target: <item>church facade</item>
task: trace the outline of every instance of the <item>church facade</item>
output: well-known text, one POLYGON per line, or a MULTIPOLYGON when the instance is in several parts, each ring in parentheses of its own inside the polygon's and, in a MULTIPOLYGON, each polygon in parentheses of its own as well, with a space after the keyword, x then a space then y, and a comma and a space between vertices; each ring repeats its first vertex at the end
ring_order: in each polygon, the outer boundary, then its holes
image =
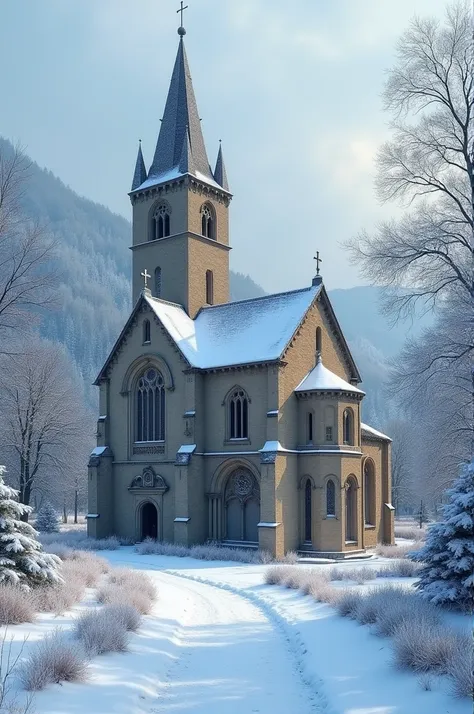
POLYGON ((391 505, 390 438, 361 423, 361 378, 319 275, 299 290, 229 303, 229 206, 232 199, 220 146, 214 171, 209 165, 183 41, 184 29, 179 28, 180 40, 153 162, 147 171, 140 146, 130 196, 133 210, 132 283, 134 308, 96 381, 101 394, 96 447, 90 456, 88 534, 97 538, 114 534, 137 541, 147 537, 189 545, 209 540, 247 547, 260 547, 279 557, 291 549, 341 557, 363 551, 379 542, 393 543, 393 509, 391 505))

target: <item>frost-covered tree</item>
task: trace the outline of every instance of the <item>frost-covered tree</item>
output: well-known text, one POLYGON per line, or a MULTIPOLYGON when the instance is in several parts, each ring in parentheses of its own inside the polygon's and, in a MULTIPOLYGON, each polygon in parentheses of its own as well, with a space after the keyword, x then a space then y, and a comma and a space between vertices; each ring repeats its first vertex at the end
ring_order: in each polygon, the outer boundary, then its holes
POLYGON ((443 520, 430 527, 424 547, 414 553, 410 553, 408 557, 423 564, 417 585, 423 597, 436 604, 449 604, 464 610, 471 611, 474 605, 474 461, 463 467, 460 475, 451 488, 446 491, 448 502, 443 508, 443 520))
POLYGON ((59 519, 56 511, 50 502, 46 502, 39 510, 36 519, 35 528, 40 532, 51 533, 59 531, 59 519))
POLYGON ((0 583, 7 583, 24 587, 42 584, 53 583, 59 581, 58 567, 60 560, 56 556, 42 552, 42 547, 36 538, 37 533, 30 524, 20 519, 25 512, 30 512, 31 508, 18 502, 18 492, 5 484, 2 478, 6 468, 0 465, 0 583))

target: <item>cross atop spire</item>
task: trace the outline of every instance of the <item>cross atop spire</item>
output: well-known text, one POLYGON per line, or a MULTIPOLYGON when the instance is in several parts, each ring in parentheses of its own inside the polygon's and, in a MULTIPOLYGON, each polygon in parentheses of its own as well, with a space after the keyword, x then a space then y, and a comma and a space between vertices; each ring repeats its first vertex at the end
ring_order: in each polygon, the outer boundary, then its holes
POLYGON ((180 9, 176 10, 178 11, 176 12, 181 14, 180 22, 180 26, 178 29, 178 33, 182 38, 186 33, 186 31, 183 25, 183 14, 185 9, 189 9, 187 5, 183 7, 183 0, 181 0, 180 5, 180 9))
POLYGON ((317 266, 316 271, 316 275, 319 276, 320 272, 320 263, 324 261, 319 257, 320 255, 318 250, 316 253, 316 256, 313 258, 316 262, 317 266))

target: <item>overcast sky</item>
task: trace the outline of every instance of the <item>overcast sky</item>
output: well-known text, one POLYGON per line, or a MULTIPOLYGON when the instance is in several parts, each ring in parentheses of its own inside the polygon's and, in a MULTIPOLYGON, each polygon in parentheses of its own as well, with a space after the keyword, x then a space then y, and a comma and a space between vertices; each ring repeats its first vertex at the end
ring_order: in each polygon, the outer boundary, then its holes
MULTIPOLYGON (((209 157, 212 167, 221 138, 233 199, 231 206, 232 269, 248 273, 269 292, 308 285, 314 272, 313 256, 318 248, 323 258, 323 275, 328 288, 352 286, 360 282, 355 268, 350 265, 340 242, 366 228, 370 230, 388 209, 379 207, 373 193, 373 159, 378 146, 388 135, 388 117, 382 110, 381 94, 386 70, 393 64, 396 41, 414 14, 444 16, 445 0, 292 0, 186 0, 190 8, 185 12, 186 46, 209 157)), ((77 192, 131 218, 129 192, 139 137, 148 167, 152 157, 178 43, 178 0, 0 0, 0 135, 21 143, 36 162, 50 169, 77 192)))

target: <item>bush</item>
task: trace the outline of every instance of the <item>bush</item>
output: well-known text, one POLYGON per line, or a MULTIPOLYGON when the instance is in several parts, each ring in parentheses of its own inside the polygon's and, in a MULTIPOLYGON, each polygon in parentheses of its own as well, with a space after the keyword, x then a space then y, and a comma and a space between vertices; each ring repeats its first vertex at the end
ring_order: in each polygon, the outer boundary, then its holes
POLYGON ((417 577, 420 571, 421 565, 415 562, 405 559, 400 559, 393 562, 377 571, 377 577, 417 577))
POLYGON ((319 602, 334 604, 337 596, 336 591, 330 584, 328 574, 326 573, 319 572, 313 569, 307 573, 305 580, 301 589, 304 594, 309 595, 319 602))
POLYGON ((75 635, 80 641, 84 649, 88 656, 93 656, 103 654, 109 652, 122 652, 127 650, 129 639, 129 633, 124 618, 116 607, 107 607, 100 610, 82 614, 76 622, 75 629, 75 635))
POLYGON ((43 546, 48 546, 54 543, 56 547, 61 545, 79 550, 83 550, 87 551, 94 550, 117 550, 121 544, 120 540, 116 536, 111 536, 107 538, 101 539, 88 538, 86 534, 85 530, 76 530, 74 531, 65 531, 58 533, 44 533, 40 534, 39 539, 43 546))
POLYGON ((393 643, 396 664, 402 668, 409 668, 419 672, 426 672, 435 671, 439 673, 447 674, 457 652, 463 652, 465 657, 469 651, 470 645, 468 638, 444 628, 422 620, 412 620, 404 620, 396 629, 393 643))
POLYGON ((38 512, 35 523, 35 527, 39 532, 48 533, 59 533, 59 518, 57 513, 53 506, 47 501, 38 512))
POLYGON ((353 581, 359 584, 362 584, 368 580, 372 580, 377 577, 377 573, 375 569, 367 566, 353 567, 344 567, 332 568, 330 572, 330 579, 333 581, 342 581, 344 580, 353 581))
POLYGON ((376 547, 376 554, 382 557, 387 558, 405 558, 409 552, 414 550, 415 546, 411 545, 386 545, 378 544, 376 547))
POLYGON ((26 622, 32 622, 35 618, 35 612, 34 601, 31 592, 26 591, 14 586, 8 585, 0 585, 0 626, 18 624, 26 622))
POLYGON ((343 616, 355 619, 357 610, 363 597, 360 592, 346 589, 339 593, 335 602, 335 606, 339 614, 343 616))
POLYGON ((38 611, 45 612, 51 612, 57 615, 61 614, 70 609, 82 599, 85 589, 83 583, 75 577, 70 577, 61 584, 50 586, 42 586, 34 590, 33 594, 35 607, 38 611))
POLYGON ((266 584, 272 585, 281 584, 284 576, 284 571, 287 569, 282 566, 277 565, 267 569, 265 573, 265 580, 266 584))
POLYGON ((424 528, 420 529, 418 526, 395 525, 394 532, 395 538, 403 538, 412 540, 417 541, 421 541, 425 539, 426 535, 426 529, 424 528))
POLYGON ((448 664, 448 673, 452 680, 452 690, 454 695, 458 697, 465 697, 474 698, 474 660, 472 647, 472 643, 469 643, 469 647, 466 651, 459 649, 453 654, 448 664))
POLYGON ((43 640, 37 643, 20 670, 20 678, 25 689, 29 691, 42 690, 46 685, 63 681, 82 681, 85 677, 87 664, 84 652, 77 644, 68 642, 58 630, 45 636, 43 640))
POLYGON ((439 612, 432 606, 424 602, 414 593, 400 589, 393 588, 390 596, 390 600, 387 599, 387 607, 381 611, 376 623, 376 630, 378 634, 385 636, 393 636, 401 624, 407 622, 421 622, 434 627, 441 625, 441 618, 439 612))
POLYGON ((142 614, 147 614, 151 611, 153 604, 157 597, 156 587, 147 575, 138 571, 123 569, 116 569, 111 572, 106 583, 98 591, 98 601, 105 604, 126 604, 132 606, 142 614))
POLYGON ((140 613, 137 609, 127 604, 119 603, 121 604, 107 605, 108 610, 117 621, 122 624, 125 629, 133 632, 137 631, 140 625, 141 618, 140 613))
POLYGON ((357 605, 354 613, 355 619, 362 624, 373 624, 379 621, 380 617, 384 614, 387 609, 392 607, 392 604, 398 602, 402 590, 398 588, 386 587, 381 587, 375 588, 368 593, 362 596, 357 605))

